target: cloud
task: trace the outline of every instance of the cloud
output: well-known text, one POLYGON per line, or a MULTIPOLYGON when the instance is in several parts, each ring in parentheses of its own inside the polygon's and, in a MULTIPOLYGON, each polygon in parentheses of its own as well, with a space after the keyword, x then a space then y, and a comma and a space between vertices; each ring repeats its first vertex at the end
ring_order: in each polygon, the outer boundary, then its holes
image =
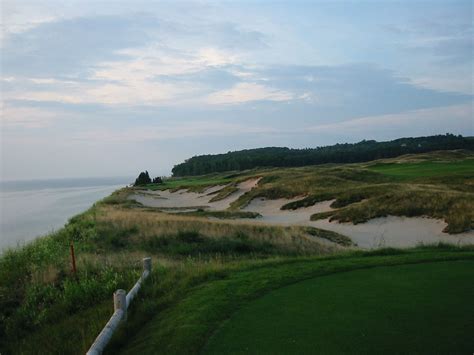
POLYGON ((342 122, 312 126, 304 130, 314 134, 331 134, 335 135, 343 133, 345 136, 362 138, 382 136, 389 137, 399 137, 407 134, 402 132, 410 132, 410 136, 438 134, 441 133, 461 133, 465 135, 474 135, 473 109, 474 101, 466 104, 435 108, 414 110, 400 113, 365 117, 349 120, 342 122))
POLYGON ((197 89, 194 87, 187 87, 183 85, 177 86, 177 85, 139 80, 133 80, 123 83, 102 83, 94 85, 81 83, 77 83, 70 85, 68 91, 61 90, 61 87, 55 87, 53 90, 29 91, 18 93, 8 98, 17 101, 56 102, 66 104, 96 104, 118 106, 125 106, 148 105, 157 106, 171 104, 179 104, 180 97, 191 95, 197 89))
POLYGON ((474 50, 473 33, 466 34, 463 34, 459 36, 449 37, 444 37, 432 38, 407 46, 408 50, 412 51, 427 52, 437 58, 435 63, 451 65, 457 65, 468 64, 472 63, 474 50))
POLYGON ((227 136, 254 134, 267 134, 279 132, 275 128, 233 123, 228 123, 216 121, 196 121, 194 122, 187 122, 186 125, 178 124, 161 124, 158 126, 136 127, 127 130, 103 129, 97 129, 79 133, 75 135, 73 139, 78 141, 99 142, 142 142, 151 140, 155 141, 175 139, 180 139, 196 137, 227 136))
POLYGON ((102 16, 100 17, 78 18, 46 22, 26 31, 12 34, 5 39, 2 50, 3 58, 2 68, 5 74, 15 76, 51 77, 59 75, 80 76, 87 72, 89 66, 108 58, 117 58, 115 51, 123 48, 141 46, 149 40, 146 29, 157 24, 154 19, 146 16, 129 17, 111 16, 102 16))
POLYGON ((439 73, 437 76, 423 76, 415 77, 410 79, 410 83, 416 86, 427 89, 434 90, 441 92, 463 93, 472 97, 474 94, 474 89, 473 84, 474 80, 467 80, 465 78, 473 75, 468 71, 463 78, 458 75, 452 75, 452 73, 448 72, 439 73))
POLYGON ((100 80, 120 81, 153 79, 158 76, 163 76, 182 75, 199 72, 208 68, 214 68, 232 64, 237 61, 237 55, 217 48, 209 47, 199 48, 195 51, 189 50, 185 51, 181 51, 155 43, 143 48, 130 48, 117 51, 125 59, 98 63, 93 68, 92 78, 100 80))
POLYGON ((42 24, 56 20, 58 18, 50 13, 44 12, 41 6, 35 6, 35 4, 29 4, 27 5, 24 3, 20 5, 18 1, 3 0, 1 5, 2 15, 0 18, 0 47, 7 38, 13 34, 27 31, 42 24))
POLYGON ((453 93, 445 93, 421 87, 421 85, 396 76, 393 72, 369 65, 321 66, 275 66, 263 68, 234 64, 215 65, 216 61, 204 60, 197 52, 182 58, 182 62, 170 60, 170 65, 162 58, 149 55, 149 50, 142 58, 131 57, 129 61, 110 64, 102 64, 86 78, 80 80, 45 78, 10 78, 5 82, 4 99, 9 102, 32 102, 47 104, 59 103, 79 106, 86 105, 101 105, 121 110, 125 107, 137 107, 144 106, 173 109, 170 115, 187 119, 180 113, 184 108, 208 110, 207 116, 215 117, 217 111, 229 117, 255 114, 250 112, 258 107, 260 120, 266 117, 287 121, 289 116, 307 121, 344 120, 356 117, 394 113, 423 108, 457 104, 471 100, 472 96, 453 93), (222 111, 226 105, 230 108, 226 112, 222 111), (159 66, 155 59, 165 64, 159 66))
POLYGON ((211 105, 230 104, 236 104, 255 101, 288 101, 294 99, 294 95, 290 92, 276 89, 255 83, 238 83, 231 88, 213 93, 208 96, 206 101, 211 105))
POLYGON ((33 129, 47 127, 58 118, 57 113, 47 110, 30 107, 14 107, 2 104, 0 108, 1 114, 1 125, 3 129, 7 128, 18 127, 33 129))
POLYGON ((394 114, 363 117, 339 122, 316 125, 312 124, 288 127, 277 125, 267 125, 262 122, 227 122, 220 120, 202 120, 188 121, 184 124, 177 122, 161 120, 144 125, 138 124, 126 129, 110 128, 104 128, 86 129, 80 132, 76 132, 71 138, 73 141, 94 142, 128 143, 154 141, 181 141, 191 138, 194 142, 213 137, 240 137, 239 140, 255 135, 262 137, 273 137, 274 142, 284 137, 289 137, 296 142, 313 141, 316 137, 320 140, 327 140, 332 137, 339 137, 344 140, 353 141, 371 138, 384 139, 396 138, 407 134, 402 132, 410 132, 410 136, 430 135, 449 132, 459 134, 474 135, 474 124, 472 120, 473 102, 466 104, 435 108, 415 110, 394 114))
POLYGON ((391 3, 383 4, 384 12, 376 2, 333 4, 318 2, 291 6, 286 3, 227 3, 205 2, 68 0, 67 5, 62 0, 3 0, 2 55, 2 142, 6 148, 5 161, 11 161, 9 176, 24 176, 23 172, 31 170, 29 175, 103 174, 123 171, 124 155, 141 164, 163 164, 157 152, 170 163, 193 154, 265 145, 312 146, 368 138, 378 139, 409 135, 452 132, 465 134, 472 131, 472 7, 469 2, 391 3), (42 152, 33 163, 24 151, 26 145, 31 152, 42 152))

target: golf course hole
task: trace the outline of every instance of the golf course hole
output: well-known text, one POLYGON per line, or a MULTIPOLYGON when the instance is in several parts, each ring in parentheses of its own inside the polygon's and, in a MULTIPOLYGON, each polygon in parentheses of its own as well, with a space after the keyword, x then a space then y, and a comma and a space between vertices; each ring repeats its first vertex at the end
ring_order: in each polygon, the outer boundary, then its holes
POLYGON ((343 353, 360 354, 402 353, 433 354, 463 353, 471 354, 474 350, 474 260, 427 263, 372 268, 332 274, 307 280, 275 290, 249 303, 238 311, 215 332, 203 350, 207 354, 339 354, 343 353))

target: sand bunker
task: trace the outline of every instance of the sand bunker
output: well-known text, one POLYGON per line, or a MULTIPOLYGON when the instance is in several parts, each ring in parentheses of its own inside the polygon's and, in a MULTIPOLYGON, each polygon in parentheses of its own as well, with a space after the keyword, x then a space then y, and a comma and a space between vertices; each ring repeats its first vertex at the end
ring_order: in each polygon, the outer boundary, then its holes
MULTIPOLYGON (((391 216, 383 218, 376 218, 366 223, 355 225, 348 223, 329 222, 329 220, 310 221, 311 214, 333 210, 330 206, 334 200, 320 202, 312 206, 295 210, 281 210, 282 205, 295 201, 303 197, 298 198, 269 200, 262 198, 253 199, 242 211, 258 212, 262 217, 257 219, 245 220, 246 223, 256 223, 286 225, 305 225, 333 231, 348 236, 361 248, 398 247, 412 247, 422 244, 433 244, 441 242, 461 245, 474 244, 474 231, 453 235, 441 232, 447 224, 440 220, 419 217, 413 218, 391 216)), ((201 193, 197 193, 181 190, 174 192, 167 191, 144 192, 136 193, 130 197, 146 206, 166 209, 167 211, 174 212, 192 211, 198 208, 205 208, 211 210, 226 210, 235 201, 258 184, 259 179, 249 179, 236 186, 239 190, 222 200, 214 202, 210 202, 217 192, 226 186, 214 186, 201 193)))
POLYGON ((448 225, 440 220, 418 217, 413 218, 392 216, 374 219, 362 224, 354 225, 350 223, 339 223, 335 221, 331 222, 327 219, 318 221, 310 221, 311 214, 333 210, 330 206, 333 200, 317 203, 313 206, 294 210, 279 210, 284 204, 298 200, 298 198, 290 200, 285 199, 269 200, 259 198, 252 201, 244 210, 260 213, 263 217, 256 222, 275 224, 290 225, 306 225, 333 231, 350 237, 360 248, 397 247, 412 247, 422 244, 433 244, 441 242, 462 245, 474 244, 474 232, 452 235, 441 232, 448 225))
POLYGON ((241 196, 249 191, 257 185, 260 179, 249 179, 237 185, 238 191, 221 200, 213 202, 209 201, 215 196, 214 193, 219 191, 225 187, 224 185, 220 186, 214 186, 207 189, 203 193, 190 192, 186 190, 180 190, 173 192, 169 190, 157 191, 143 191, 139 193, 132 194, 129 198, 137 201, 145 206, 159 208, 171 209, 175 208, 176 210, 186 208, 191 209, 206 208, 212 210, 224 210, 228 208, 232 202, 236 201, 241 196))
POLYGON ((413 247, 422 244, 433 244, 441 242, 459 245, 465 245, 474 244, 474 232, 470 232, 458 234, 449 234, 441 232, 448 225, 443 221, 431 218, 415 217, 406 217, 390 216, 388 217, 373 219, 365 223, 355 225, 348 223, 329 222, 328 219, 319 221, 309 222, 309 225, 319 228, 333 231, 350 237, 359 247, 364 248, 395 247, 413 247))
POLYGON ((265 223, 286 224, 307 224, 310 220, 311 215, 316 213, 329 211, 333 209, 330 206, 334 200, 326 201, 318 203, 312 206, 295 210, 281 210, 281 207, 287 203, 297 201, 303 197, 288 199, 281 199, 269 200, 262 198, 253 199, 250 204, 242 210, 245 211, 261 213, 262 217, 258 220, 265 223))

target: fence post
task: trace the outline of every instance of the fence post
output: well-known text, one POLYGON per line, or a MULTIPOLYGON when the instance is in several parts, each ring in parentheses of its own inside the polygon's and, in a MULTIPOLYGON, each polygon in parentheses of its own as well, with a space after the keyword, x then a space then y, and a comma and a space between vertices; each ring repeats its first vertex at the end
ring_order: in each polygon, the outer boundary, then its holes
POLYGON ((125 290, 121 289, 116 290, 113 295, 114 307, 114 313, 110 319, 97 337, 86 355, 100 355, 112 337, 113 334, 121 322, 127 320, 127 309, 138 292, 141 287, 144 280, 148 277, 151 272, 152 264, 150 257, 143 258, 143 274, 128 293, 128 295, 125 290))
POLYGON ((126 291, 122 289, 118 289, 114 294, 114 312, 118 310, 122 310, 123 312, 122 320, 125 321, 127 320, 127 306, 126 295, 126 291))
POLYGON ((152 266, 151 259, 150 257, 147 257, 143 258, 143 267, 144 271, 152 272, 151 271, 152 266))

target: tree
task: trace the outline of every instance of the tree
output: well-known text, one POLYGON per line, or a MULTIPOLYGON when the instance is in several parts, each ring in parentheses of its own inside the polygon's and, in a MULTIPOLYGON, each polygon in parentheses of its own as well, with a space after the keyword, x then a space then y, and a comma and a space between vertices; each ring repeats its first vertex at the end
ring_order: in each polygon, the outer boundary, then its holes
POLYGON ((264 167, 289 167, 313 165, 332 163, 352 163, 361 162, 384 158, 389 158, 411 153, 420 153, 441 150, 463 149, 474 150, 474 137, 463 137, 459 135, 447 134, 426 137, 404 138, 383 142, 378 142, 374 140, 364 140, 357 143, 345 143, 322 147, 299 149, 293 149, 277 147, 269 147, 230 152, 224 154, 195 156, 180 164, 174 166, 172 170, 174 176, 199 175, 225 171, 242 170, 264 167))
POLYGON ((163 181, 161 177, 156 177, 153 179, 153 183, 156 184, 162 184, 163 182, 163 181))
POLYGON ((135 184, 133 185, 137 186, 149 184, 152 182, 150 177, 148 171, 144 171, 146 172, 141 172, 135 181, 135 184))

